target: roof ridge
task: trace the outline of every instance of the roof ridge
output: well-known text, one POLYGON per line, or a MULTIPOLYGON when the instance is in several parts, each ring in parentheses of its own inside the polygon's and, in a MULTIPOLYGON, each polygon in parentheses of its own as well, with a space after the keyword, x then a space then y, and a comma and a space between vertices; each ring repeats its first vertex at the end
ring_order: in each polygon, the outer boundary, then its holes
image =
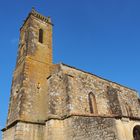
POLYGON ((88 74, 95 76, 103 80, 113 83, 128 89, 131 90, 132 90, 138 93, 138 91, 134 89, 130 88, 126 86, 113 81, 107 79, 97 75, 90 72, 85 71, 80 69, 73 66, 72 66, 62 63, 59 64, 62 65, 75 69, 88 74))

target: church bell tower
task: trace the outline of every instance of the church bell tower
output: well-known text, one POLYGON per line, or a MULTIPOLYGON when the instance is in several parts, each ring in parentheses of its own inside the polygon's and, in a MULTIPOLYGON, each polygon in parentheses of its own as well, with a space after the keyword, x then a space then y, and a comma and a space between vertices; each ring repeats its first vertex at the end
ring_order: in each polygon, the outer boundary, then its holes
MULTIPOLYGON (((45 120, 47 116, 47 90, 46 79, 50 74, 52 67, 52 25, 50 17, 45 17, 40 14, 34 9, 32 9, 32 10, 29 14, 20 30, 20 37, 18 50, 18 54, 15 71, 14 71, 12 84, 8 115, 6 129, 5 127, 5 132, 12 127, 18 122, 23 122, 35 124, 39 124, 44 123, 45 120)), ((9 140, 15 140, 10 138, 9 140)), ((4 140, 7 139, 5 137, 4 140)))

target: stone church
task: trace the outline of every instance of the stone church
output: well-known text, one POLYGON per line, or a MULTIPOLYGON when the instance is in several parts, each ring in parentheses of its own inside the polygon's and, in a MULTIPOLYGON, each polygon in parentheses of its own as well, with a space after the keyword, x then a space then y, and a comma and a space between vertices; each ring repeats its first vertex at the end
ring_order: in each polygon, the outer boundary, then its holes
POLYGON ((46 17, 37 12, 36 10, 32 9, 25 21, 20 30, 20 37, 16 67, 13 76, 7 121, 6 126, 3 130, 3 140, 140 140, 140 100, 137 91, 134 90, 119 84, 105 79, 95 75, 68 65, 62 63, 58 64, 53 64, 52 59, 52 29, 53 25, 50 17, 46 17))

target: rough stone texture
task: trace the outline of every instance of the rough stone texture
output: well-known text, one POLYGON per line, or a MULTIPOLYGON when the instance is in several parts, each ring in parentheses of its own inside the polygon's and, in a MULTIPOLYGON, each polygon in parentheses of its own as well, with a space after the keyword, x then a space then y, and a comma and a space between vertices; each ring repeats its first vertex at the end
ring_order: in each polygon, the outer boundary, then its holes
POLYGON ((83 139, 84 140, 94 140, 92 139, 101 140, 117 140, 117 135, 114 123, 114 119, 95 117, 97 118, 87 117, 74 117, 72 121, 72 129, 73 127, 72 133, 72 137, 71 139, 75 138, 77 140, 83 139))
POLYGON ((50 79, 50 80, 48 84, 48 91, 49 89, 48 94, 49 92, 48 96, 49 106, 48 113, 48 117, 51 118, 53 117, 58 118, 64 118, 69 115, 70 107, 69 109, 70 101, 70 96, 69 77, 60 72, 57 72, 59 73, 53 75, 50 79))
POLYGON ((34 13, 32 12, 27 19, 23 27, 22 27, 20 31, 21 33, 19 46, 17 62, 15 71, 13 77, 10 104, 9 108, 9 112, 7 122, 7 126, 16 120, 22 120, 34 122, 41 122, 45 120, 47 115, 46 113, 47 111, 47 107, 45 109, 44 106, 47 106, 46 97, 47 98, 46 90, 47 92, 46 79, 50 74, 50 72, 52 65, 52 25, 49 23, 39 19, 35 17, 34 13), (38 40, 38 32, 40 28, 44 30, 43 43, 43 44, 39 43, 38 40))
POLYGON ((3 140, 133 140, 133 130, 136 125, 140 126, 140 102, 136 91, 126 87, 94 75, 64 64, 52 64, 52 24, 50 18, 47 18, 41 15, 34 10, 32 10, 23 25, 20 31, 20 38, 17 61, 15 71, 13 77, 11 92, 8 115, 6 127, 3 131, 3 140), (43 43, 39 43, 39 30, 43 29, 43 43))
POLYGON ((122 115, 122 112, 118 97, 118 93, 117 95, 118 90, 114 88, 110 87, 107 87, 108 101, 108 103, 110 107, 111 113, 114 114, 122 115))
MULTIPOLYGON (((49 101, 49 114, 52 115, 56 115, 61 118, 65 117, 65 115, 74 114, 89 115, 110 116, 118 116, 135 117, 139 117, 140 111, 140 107, 139 105, 137 92, 135 91, 120 85, 119 84, 108 81, 96 76, 76 69, 65 65, 61 63, 55 73, 48 79, 49 101), (91 92, 95 95, 98 113, 90 113, 89 94, 91 92)), ((94 107, 93 105, 93 109, 94 111, 94 107)))
POLYGON ((56 140, 54 139, 63 140, 101 140, 118 140, 117 135, 117 131, 115 127, 115 119, 95 117, 86 117, 78 116, 74 116, 63 120, 51 120, 46 123, 46 138, 48 135, 48 140, 56 140))
POLYGON ((18 123, 14 126, 8 129, 3 135, 3 140, 44 140, 44 129, 45 131, 44 127, 45 129, 44 125, 32 124, 20 122, 18 123))

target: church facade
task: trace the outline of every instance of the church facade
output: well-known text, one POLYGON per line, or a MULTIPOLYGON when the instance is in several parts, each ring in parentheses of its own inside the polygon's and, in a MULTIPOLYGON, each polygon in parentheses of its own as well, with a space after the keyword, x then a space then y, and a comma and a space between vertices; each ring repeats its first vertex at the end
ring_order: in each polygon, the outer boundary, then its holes
POLYGON ((32 9, 20 30, 20 40, 18 50, 18 54, 15 71, 14 70, 8 114, 6 126, 3 130, 3 140, 140 140, 140 102, 137 91, 113 82, 102 78, 95 75, 64 64, 53 64, 52 59, 52 29, 53 25, 50 17, 45 17, 33 9, 32 9))

